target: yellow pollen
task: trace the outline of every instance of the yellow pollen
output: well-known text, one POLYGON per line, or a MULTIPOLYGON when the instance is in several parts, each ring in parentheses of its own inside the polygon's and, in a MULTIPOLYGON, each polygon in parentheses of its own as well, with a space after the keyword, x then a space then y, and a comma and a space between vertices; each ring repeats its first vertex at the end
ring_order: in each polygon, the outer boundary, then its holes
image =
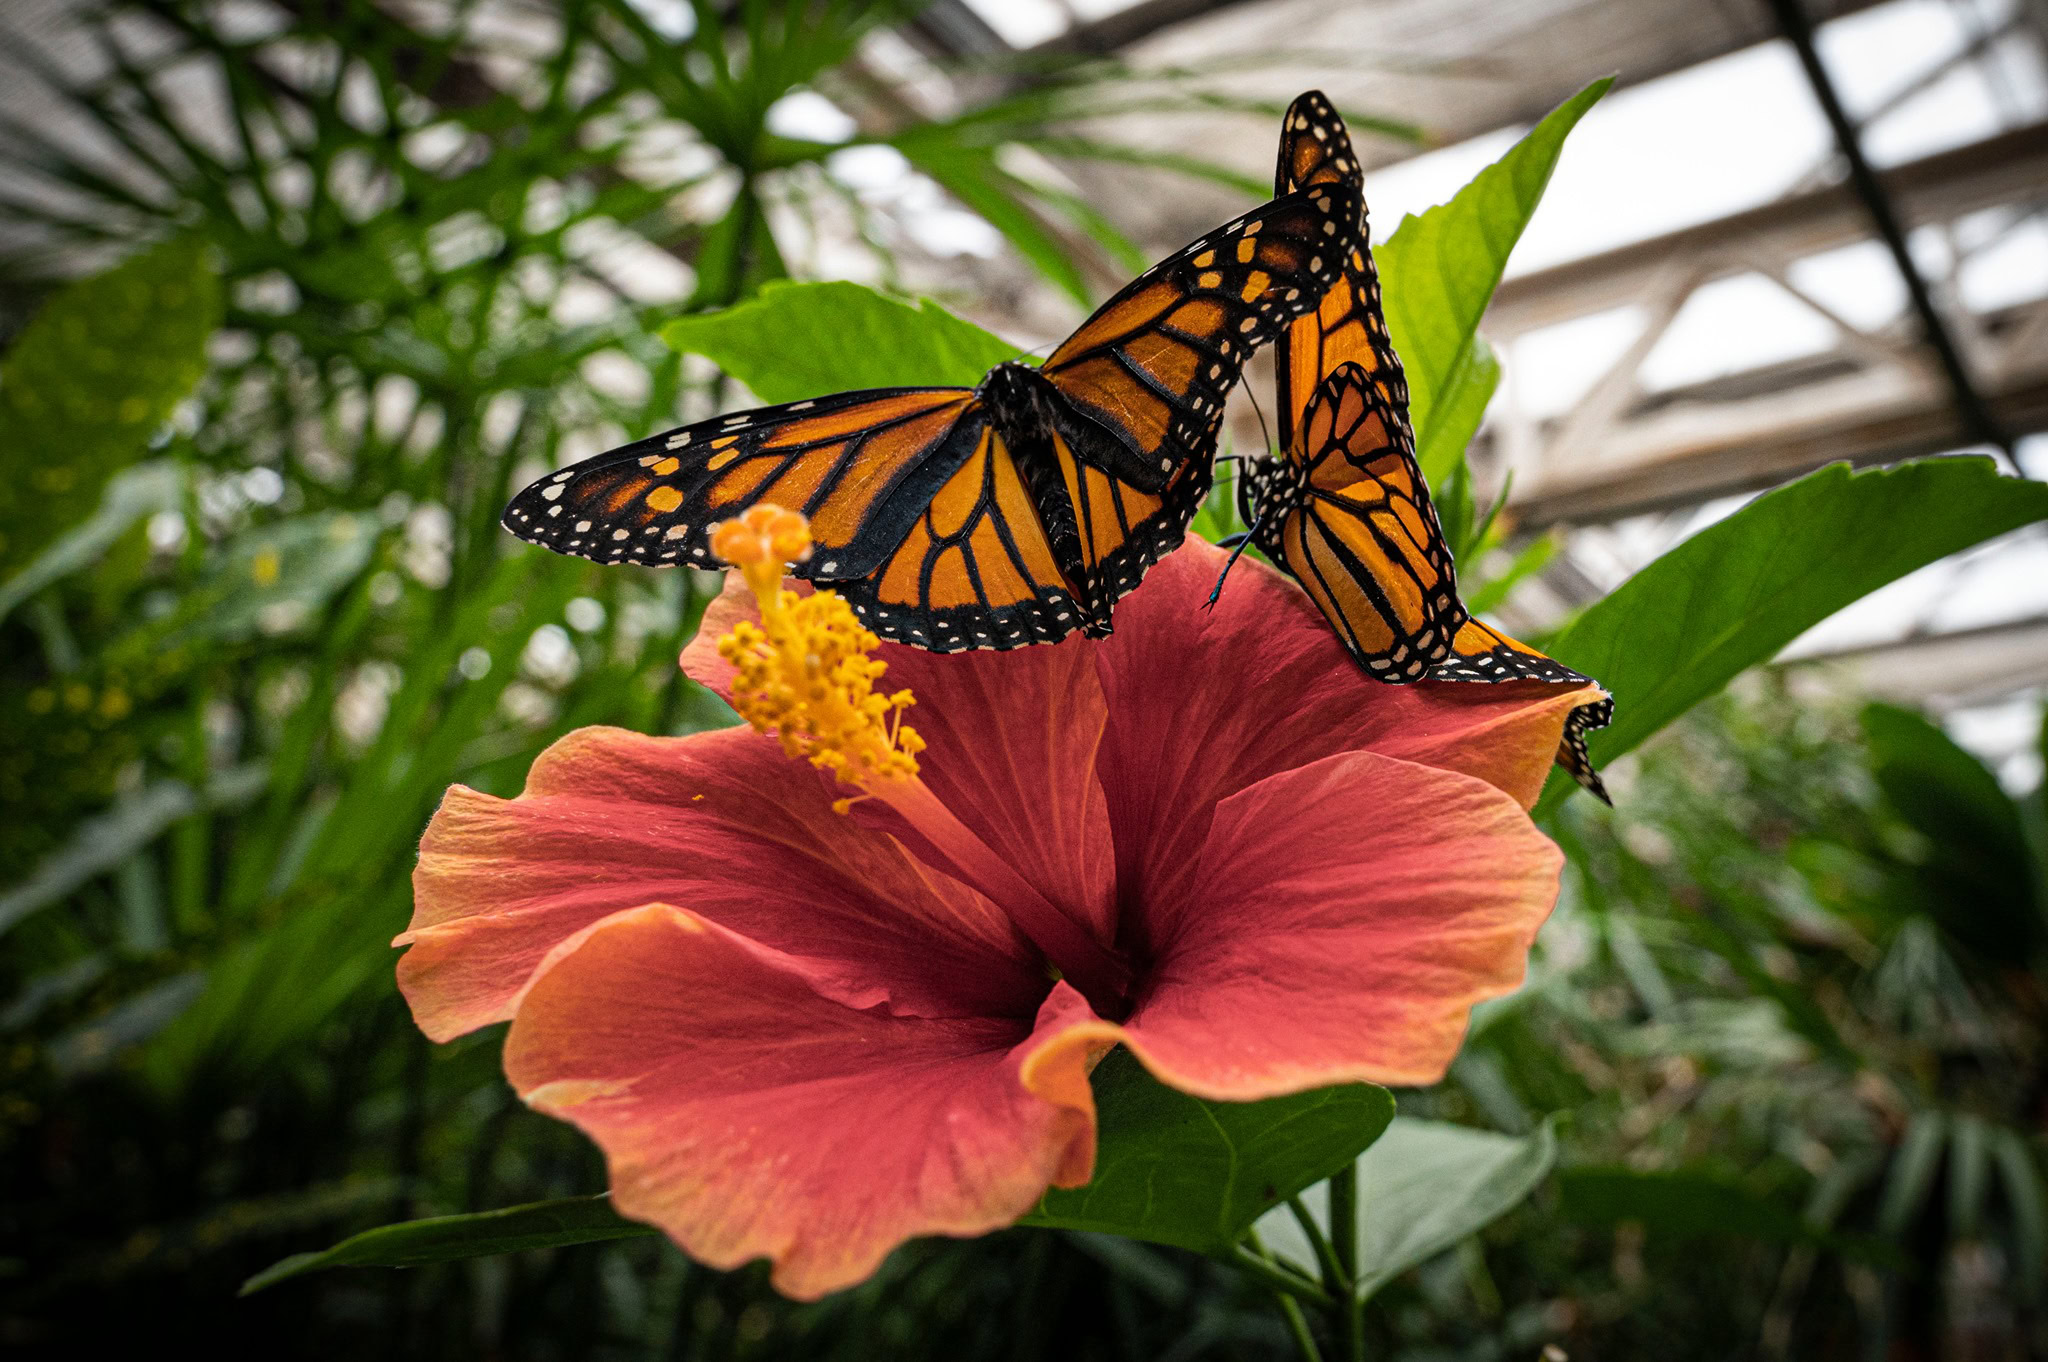
MULTIPOLYGON (((760 606, 761 622, 742 621, 718 641, 719 655, 738 669, 731 690, 732 707, 758 731, 775 734, 789 757, 801 757, 855 786, 915 777, 923 741, 901 718, 914 699, 908 689, 884 695, 873 689, 887 665, 869 656, 881 640, 859 623, 844 599, 826 589, 804 597, 780 587, 785 565, 811 556, 809 523, 798 513, 764 503, 710 529, 712 553, 739 569, 760 606)), ((843 814, 852 800, 840 800, 834 807, 843 814)))

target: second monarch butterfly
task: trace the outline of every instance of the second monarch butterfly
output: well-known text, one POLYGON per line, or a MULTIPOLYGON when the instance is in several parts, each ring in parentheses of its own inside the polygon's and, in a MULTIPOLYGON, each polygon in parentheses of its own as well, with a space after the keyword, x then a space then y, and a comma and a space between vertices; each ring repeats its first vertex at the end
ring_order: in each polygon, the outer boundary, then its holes
MULTIPOLYGON (((1384 318, 1377 272, 1363 230, 1340 275, 1313 312, 1293 322, 1276 353, 1282 457, 1247 460, 1237 494, 1251 541, 1301 584, 1369 675, 1390 683, 1422 681, 1590 683, 1588 678, 1471 617, 1457 594, 1455 568, 1415 453, 1405 377, 1384 318)), ((1362 188, 1363 176, 1343 121, 1321 92, 1309 91, 1293 101, 1284 120, 1275 180, 1278 193, 1324 184, 1362 188)), ((1565 725, 1556 762, 1604 802, 1609 797, 1590 759, 1585 735, 1612 720, 1612 700, 1604 699, 1574 708, 1565 725)))
POLYGON ((879 637, 936 651, 1014 647, 1109 631, 1111 608, 1182 535, 1207 494, 1225 397, 1251 354, 1319 301, 1360 239, 1360 194, 1356 185, 1313 185, 1285 195, 1197 240, 1135 280, 1096 312, 1041 365, 999 364, 977 386, 856 391, 718 417, 627 445, 538 480, 511 500, 503 522, 518 537, 601 562, 709 565, 709 527, 764 500, 804 512, 817 547, 794 574, 833 586, 879 637))

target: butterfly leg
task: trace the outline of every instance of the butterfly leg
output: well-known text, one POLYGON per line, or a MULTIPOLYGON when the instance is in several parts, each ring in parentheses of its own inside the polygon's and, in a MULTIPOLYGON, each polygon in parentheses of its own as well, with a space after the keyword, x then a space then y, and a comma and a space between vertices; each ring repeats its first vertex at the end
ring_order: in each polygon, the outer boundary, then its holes
POLYGON ((1216 547, 1234 548, 1246 542, 1250 537, 1250 531, 1244 531, 1222 537, 1215 541, 1216 547))

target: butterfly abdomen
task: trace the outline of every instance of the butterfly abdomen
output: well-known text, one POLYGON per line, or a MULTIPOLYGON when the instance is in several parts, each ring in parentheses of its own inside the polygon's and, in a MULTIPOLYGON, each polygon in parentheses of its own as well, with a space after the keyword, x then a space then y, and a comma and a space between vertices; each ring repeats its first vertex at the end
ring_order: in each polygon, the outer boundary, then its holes
POLYGON ((1008 363, 990 371, 979 391, 995 428, 1003 433, 1054 559, 1082 616, 1082 629, 1093 637, 1109 632, 1109 610, 1087 561, 1079 518, 1055 447, 1054 388, 1037 370, 1020 363, 1008 363))

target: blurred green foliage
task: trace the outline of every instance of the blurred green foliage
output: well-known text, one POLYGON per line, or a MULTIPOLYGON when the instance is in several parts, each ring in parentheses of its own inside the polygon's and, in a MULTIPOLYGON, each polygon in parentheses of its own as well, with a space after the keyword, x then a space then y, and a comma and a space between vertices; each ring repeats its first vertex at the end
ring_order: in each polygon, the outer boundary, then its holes
POLYGON ((6 431, 6 457, 21 476, 0 480, 0 581, 13 576, 63 530, 86 518, 114 473, 138 458, 179 401, 189 394, 206 369, 205 345, 221 319, 220 286, 201 238, 185 237, 167 242, 108 271, 72 284, 49 300, 14 340, 0 364, 0 430, 6 431))
MULTIPOLYGON (((1195 81, 1140 83, 1109 63, 1007 72, 984 103, 939 119, 908 110, 830 145, 776 134, 769 114, 794 90, 873 96, 875 72, 847 61, 864 31, 903 17, 891 3, 693 4, 660 26, 628 0, 565 0, 508 78, 461 2, 430 23, 364 0, 294 6, 256 24, 169 0, 90 11, 84 33, 104 74, 69 80, 11 35, 3 57, 101 135, 122 168, 28 128, 5 128, 0 193, 11 228, 0 261, 0 439, 63 486, 11 477, 0 517, 0 1173, 0 1346, 20 1356, 186 1346, 315 1357, 1281 1357, 1292 1348, 1261 1287, 1206 1257, 1092 1234, 1035 1230, 906 1247, 862 1288, 808 1307, 777 1300, 758 1270, 714 1274, 648 1236, 418 1268, 326 1272, 235 1302, 241 1281, 288 1254, 391 1220, 587 1195, 604 1184, 588 1144, 510 1097, 490 1033, 434 1048, 417 1035, 391 985, 389 938, 406 920, 413 842, 448 783, 511 794, 546 743, 588 722, 675 733, 731 718, 675 669, 712 581, 591 565, 518 548, 495 523, 508 491, 548 468, 725 403, 733 375, 768 399, 889 358, 828 337, 815 370, 757 364, 776 339, 756 325, 810 267, 804 225, 834 215, 872 245, 876 278, 899 277, 887 215, 832 169, 841 145, 890 147, 986 219, 1066 294, 1099 297, 1135 254, 1104 219, 1009 148, 1167 170, 1261 191, 1194 158, 1122 148, 1102 134, 1122 111, 1255 108, 1195 81), (197 71, 218 90, 222 126, 202 129, 180 92, 197 71)), ((1982 1337, 2011 1355, 2042 1354, 2044 1053, 2043 816, 1918 716, 1793 695, 1785 678, 1753 676, 1649 744, 1617 778, 1619 814, 1572 800, 1551 817, 1573 865, 1524 992, 1485 1008, 1449 1081, 1418 1093, 1365 1157, 1368 1194, 1360 1250, 1375 1273, 1375 1356, 1525 1358, 1554 1341, 1574 1358, 1939 1355, 1982 1337)), ((1462 322, 1466 359, 1431 381, 1447 411, 1466 371, 1491 387, 1484 342, 1462 322)), ((959 329, 962 371, 986 366, 983 332, 959 329)), ((1466 492, 1460 544, 1489 542, 1466 492)))

